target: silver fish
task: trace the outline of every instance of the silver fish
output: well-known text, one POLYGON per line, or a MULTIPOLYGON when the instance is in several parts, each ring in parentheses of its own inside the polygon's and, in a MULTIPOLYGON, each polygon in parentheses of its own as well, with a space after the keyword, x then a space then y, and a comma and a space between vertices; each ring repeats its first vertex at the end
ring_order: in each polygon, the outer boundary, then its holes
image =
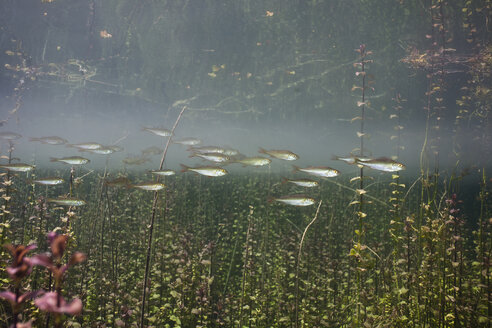
POLYGON ((69 144, 66 146, 77 148, 83 150, 94 150, 99 149, 104 147, 101 144, 93 142, 87 142, 85 143, 73 144, 69 144))
POLYGON ((291 179, 283 178, 283 183, 291 183, 296 185, 299 186, 309 188, 316 187, 320 184, 318 182, 313 180, 307 179, 291 179))
POLYGON ((44 137, 34 138, 34 137, 29 139, 29 141, 36 142, 40 142, 44 144, 56 145, 60 145, 68 143, 68 141, 67 140, 57 136, 46 136, 48 137, 44 137))
POLYGON ((313 175, 323 177, 335 177, 339 175, 340 173, 338 170, 328 167, 319 166, 321 167, 315 167, 311 166, 311 167, 302 168, 295 166, 294 167, 294 171, 300 171, 313 175))
POLYGON ((176 144, 179 144, 188 146, 192 146, 200 144, 202 142, 200 139, 194 138, 182 138, 180 139, 173 139, 172 142, 176 144))
POLYGON ((207 166, 201 167, 189 167, 185 165, 181 164, 180 164, 182 168, 182 172, 192 171, 193 172, 203 175, 211 177, 215 177, 222 176, 226 175, 228 172, 224 169, 220 167, 207 166))
POLYGON ((132 185, 132 187, 137 188, 142 190, 151 191, 157 191, 162 189, 166 186, 162 183, 161 183, 153 181, 148 181, 150 182, 144 182, 132 185))
POLYGON ((368 167, 372 169, 387 172, 396 172, 402 170, 406 168, 404 164, 395 161, 389 158, 383 157, 379 158, 364 161, 357 159, 357 164, 368 167))
POLYGON ((229 161, 230 160, 229 156, 219 153, 194 153, 188 157, 199 157, 203 159, 217 163, 224 163, 229 161))
POLYGON ((9 140, 14 140, 18 139, 22 137, 22 135, 16 133, 10 132, 4 131, 6 132, 0 132, 0 139, 9 140))
POLYGON ((63 206, 81 206, 86 204, 87 203, 83 200, 75 198, 70 198, 66 197, 68 198, 49 198, 48 197, 47 202, 52 203, 63 206))
POLYGON ((45 178, 41 178, 30 180, 29 182, 33 184, 46 185, 56 185, 60 184, 64 182, 64 179, 57 177, 47 177, 45 178))
POLYGON ((153 171, 149 171, 153 174, 163 176, 168 176, 175 175, 175 171, 171 170, 151 170, 153 171))
POLYGON ((302 195, 286 195, 288 196, 283 196, 269 199, 269 202, 275 201, 294 206, 309 206, 314 204, 315 200, 312 198, 302 195))
POLYGON ((170 130, 161 128, 143 127, 143 130, 154 134, 158 136, 167 137, 171 136, 172 134, 172 132, 170 130))
MULTIPOLYGON (((104 147, 104 146, 102 147, 97 149, 83 150, 94 154, 107 155, 112 154, 114 151, 115 150, 110 147, 104 147)), ((83 151, 82 149, 81 151, 83 151)))
POLYGON ((245 157, 245 158, 234 160, 236 161, 233 162, 242 164, 245 166, 257 166, 255 167, 267 165, 271 163, 271 161, 269 158, 259 157, 245 157))
POLYGON ((72 157, 54 158, 50 158, 50 161, 53 162, 60 162, 72 165, 80 165, 85 164, 90 162, 90 160, 83 157, 77 156, 70 156, 72 157))
POLYGON ((225 153, 225 149, 220 147, 214 146, 204 146, 200 147, 192 147, 188 149, 190 151, 194 153, 202 153, 200 154, 209 153, 219 153, 223 154, 225 153))
POLYGON ((13 163, 9 164, 0 164, 0 168, 3 168, 11 171, 18 172, 27 172, 32 170, 35 166, 23 163, 13 163))
POLYGON ((260 148, 258 152, 260 153, 267 154, 272 157, 283 160, 287 160, 289 161, 296 160, 300 157, 298 155, 288 150, 266 150, 262 148, 260 148))

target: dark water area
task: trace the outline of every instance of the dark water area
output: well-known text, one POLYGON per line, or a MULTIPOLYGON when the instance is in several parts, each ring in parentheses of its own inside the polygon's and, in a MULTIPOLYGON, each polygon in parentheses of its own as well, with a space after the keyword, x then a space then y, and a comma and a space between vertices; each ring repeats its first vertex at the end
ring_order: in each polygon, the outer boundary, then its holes
POLYGON ((0 327, 490 327, 492 315, 491 283, 492 85, 491 4, 487 1, 320 1, 261 1, 4 0, 0 4, 0 242, 4 246, 0 252, 0 327), (173 170, 166 177, 153 174, 152 170, 173 170))

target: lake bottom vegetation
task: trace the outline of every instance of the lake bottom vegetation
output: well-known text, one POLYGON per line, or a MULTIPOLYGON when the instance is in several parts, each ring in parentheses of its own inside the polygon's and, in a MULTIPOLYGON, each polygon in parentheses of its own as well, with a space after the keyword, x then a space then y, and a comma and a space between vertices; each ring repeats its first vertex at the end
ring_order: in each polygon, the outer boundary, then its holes
POLYGON ((492 50, 489 18, 492 1, 308 1, 302 2, 202 1, 199 6, 192 1, 73 1, 41 0, 27 10, 19 1, 6 1, 0 5, 0 58, 6 61, 0 71, 1 83, 11 92, 0 100, 0 135, 0 322, 1 328, 64 327, 259 327, 390 327, 489 328, 492 324, 492 121, 492 50), (261 144, 252 144, 254 129, 231 127, 229 135, 214 136, 214 126, 228 126, 243 116, 246 128, 260 122, 272 132, 261 144), (306 145, 273 138, 280 129, 295 134, 285 122, 307 127, 306 145), (247 144, 231 144, 241 129, 249 131, 247 144), (37 23, 41 36, 32 37, 26 19, 37 23), (24 123, 40 121, 38 127, 21 132, 24 123), (59 28, 71 22, 78 12, 77 29, 59 28), (44 101, 50 114, 33 112, 44 101), (146 125, 158 116, 166 127, 146 125), (315 121, 331 123, 330 128, 313 128, 315 121), (113 121, 132 129, 110 130, 113 121), (179 148, 185 159, 174 157, 172 150, 179 148), (338 135, 337 124, 352 135, 338 135), (97 135, 95 126, 103 126, 104 135, 97 135), (223 13, 221 20, 204 14, 223 13), (217 145, 201 146, 202 139, 217 145), (53 137, 49 131, 66 131, 53 137), (200 131, 200 124, 213 126, 200 131), (159 147, 146 140, 159 140, 159 147), (221 35, 225 29, 234 37, 221 35), (174 171, 180 161, 182 172, 174 171), (238 152, 249 148, 248 156, 238 152))

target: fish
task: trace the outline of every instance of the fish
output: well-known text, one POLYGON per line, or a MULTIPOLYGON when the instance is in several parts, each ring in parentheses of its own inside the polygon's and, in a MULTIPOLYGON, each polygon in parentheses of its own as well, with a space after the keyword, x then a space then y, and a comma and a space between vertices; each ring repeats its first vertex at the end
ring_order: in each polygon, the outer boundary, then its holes
POLYGON ((65 197, 63 198, 47 198, 47 202, 52 203, 63 206, 81 206, 86 204, 87 203, 83 200, 76 198, 65 197))
POLYGON ((69 142, 65 139, 57 136, 47 136, 45 137, 38 137, 40 138, 33 137, 29 139, 29 141, 34 142, 40 142, 44 144, 55 145, 59 145, 66 144, 69 142))
POLYGON ((0 139, 8 140, 13 141, 11 140, 16 140, 22 137, 22 135, 13 132, 9 132, 5 131, 4 132, 0 132, 0 139))
POLYGON ((336 155, 332 156, 332 160, 337 160, 342 161, 348 164, 356 164, 357 161, 366 161, 371 160, 371 158, 363 157, 357 157, 352 155, 346 156, 334 156, 336 155))
POLYGON ((228 173, 224 168, 211 166, 195 167, 189 167, 185 165, 181 164, 180 164, 182 168, 182 172, 192 171, 193 172, 203 175, 211 177, 215 177, 222 176, 226 175, 228 173))
POLYGON ((234 156, 235 156, 239 155, 239 151, 235 149, 229 148, 228 149, 224 149, 224 154, 231 157, 234 156))
POLYGON ((340 173, 341 172, 337 170, 329 167, 320 166, 316 167, 311 166, 305 168, 301 168, 297 166, 292 166, 294 167, 294 171, 300 171, 313 175, 323 177, 335 177, 339 175, 340 173))
POLYGON ((94 150, 98 149, 103 148, 103 145, 100 144, 95 142, 88 142, 84 143, 74 144, 69 144, 66 146, 77 148, 83 150, 94 150))
POLYGON ((267 201, 271 202, 275 201, 294 206, 308 206, 312 205, 316 202, 313 198, 305 196, 306 195, 285 195, 287 196, 275 197, 271 198, 267 201))
POLYGON ((111 145, 106 147, 113 150, 113 152, 118 152, 123 151, 123 147, 121 147, 117 145, 111 145))
POLYGON ((72 157, 54 158, 50 158, 50 161, 53 162, 60 162, 72 165, 80 165, 85 164, 90 162, 90 160, 86 158, 78 156, 70 156, 72 157))
POLYGON ((192 146, 200 144, 202 142, 200 139, 194 138, 182 138, 180 139, 173 139, 172 142, 176 144, 179 144, 188 146, 192 146))
POLYGON ((136 188, 143 190, 150 191, 157 191, 162 189, 166 186, 162 183, 161 183, 153 181, 148 181, 150 182, 144 182, 136 184, 131 185, 131 187, 136 188))
POLYGON ((278 159, 291 161, 296 160, 300 157, 298 155, 288 150, 266 150, 262 148, 260 148, 258 152, 263 154, 267 154, 272 157, 278 159))
POLYGON ((199 154, 208 153, 219 153, 223 154, 225 153, 225 149, 220 147, 214 146, 204 146, 200 147, 189 147, 191 148, 187 149, 193 153, 201 153, 199 154))
POLYGON ((171 136, 173 132, 167 129, 161 128, 143 127, 142 130, 147 131, 154 134, 158 136, 167 137, 171 136))
POLYGON ((6 169, 10 171, 19 172, 27 172, 32 170, 36 166, 23 163, 12 163, 8 164, 0 164, 0 168, 6 169))
POLYGON ((150 161, 150 158, 144 157, 127 157, 122 160, 122 161, 124 164, 131 165, 140 165, 150 161))
POLYGON ((155 155, 159 155, 163 153, 163 149, 162 149, 158 147, 152 146, 153 147, 149 147, 141 151, 141 152, 144 157, 149 156, 155 155))
POLYGON ((271 161, 269 158, 259 157, 246 157, 241 159, 237 159, 233 162, 242 164, 245 166, 257 166, 255 167, 261 166, 268 165, 272 162, 271 161))
POLYGON ((290 183, 294 184, 298 186, 310 188, 315 187, 316 187, 320 184, 318 182, 313 180, 307 179, 289 179, 284 177, 282 182, 285 183, 290 183))
POLYGON ((150 173, 157 175, 164 176, 168 176, 175 175, 175 171, 171 170, 167 169, 169 170, 151 170, 150 173))
POLYGON ((89 152, 94 154, 107 155, 112 154, 114 151, 114 149, 110 147, 106 147, 104 146, 102 147, 97 149, 83 150, 78 150, 80 151, 84 151, 89 152))
POLYGON ((231 159, 227 155, 219 153, 194 153, 188 157, 199 157, 203 159, 217 163, 224 163, 229 161, 231 159))
POLYGON ((32 184, 47 185, 56 185, 60 184, 64 182, 64 180, 63 178, 55 177, 46 177, 44 178, 40 178, 29 180, 28 179, 28 183, 32 184))
POLYGON ((119 177, 111 180, 105 179, 104 180, 104 185, 108 186, 109 187, 124 187, 129 188, 131 185, 131 181, 126 177, 119 177))
POLYGON ((381 157, 379 158, 368 160, 361 160, 357 159, 357 164, 376 170, 387 172, 396 172, 402 170, 406 168, 404 164, 395 161, 389 158, 385 157, 381 157))

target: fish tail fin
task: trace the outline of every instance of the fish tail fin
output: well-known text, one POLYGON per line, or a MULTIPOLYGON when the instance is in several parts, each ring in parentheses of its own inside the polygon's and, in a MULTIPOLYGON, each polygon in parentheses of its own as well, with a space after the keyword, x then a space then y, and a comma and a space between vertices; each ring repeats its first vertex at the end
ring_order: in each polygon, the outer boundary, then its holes
POLYGON ((30 137, 29 140, 30 141, 32 142, 37 141, 41 141, 41 139, 39 138, 34 137, 30 137))
POLYGON ((333 155, 331 156, 331 160, 339 160, 339 156, 333 155))
POLYGON ((282 181, 281 182, 282 184, 286 184, 288 182, 288 178, 284 177, 282 177, 282 181))
POLYGON ((267 199, 267 201, 270 205, 272 203, 277 199, 275 197, 271 196, 270 195, 267 199))
POLYGON ((181 169, 182 167, 181 172, 186 172, 188 171, 190 167, 183 164, 181 164, 180 163, 181 169))
POLYGON ((57 162, 58 160, 58 158, 52 157, 50 157, 50 162, 57 162))
POLYGON ((260 147, 259 148, 258 152, 263 154, 267 154, 266 150, 264 148, 260 147))
POLYGON ((300 167, 295 165, 291 165, 293 166, 293 171, 294 173, 300 170, 300 167))

